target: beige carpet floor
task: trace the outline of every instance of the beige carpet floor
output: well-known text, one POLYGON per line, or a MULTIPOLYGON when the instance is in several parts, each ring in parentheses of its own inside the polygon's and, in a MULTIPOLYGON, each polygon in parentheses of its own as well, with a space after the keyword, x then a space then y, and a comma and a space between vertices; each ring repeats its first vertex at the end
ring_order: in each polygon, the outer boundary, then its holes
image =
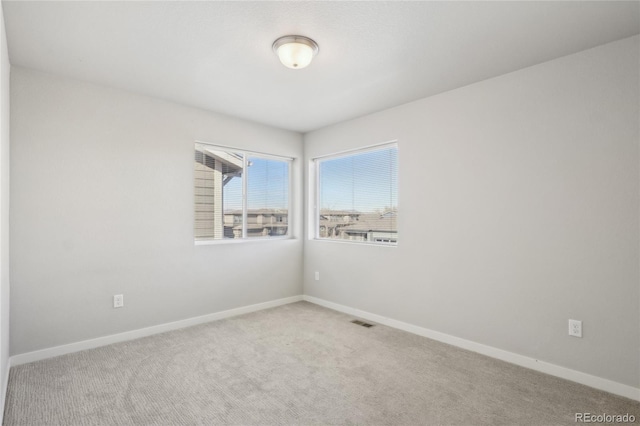
POLYGON ((267 310, 140 339, 18 366, 11 369, 4 421, 4 425, 292 425, 347 424, 370 425, 460 425, 574 424, 575 413, 612 414, 631 414, 640 420, 640 403, 380 325, 368 328, 350 323, 352 317, 304 301, 267 310))

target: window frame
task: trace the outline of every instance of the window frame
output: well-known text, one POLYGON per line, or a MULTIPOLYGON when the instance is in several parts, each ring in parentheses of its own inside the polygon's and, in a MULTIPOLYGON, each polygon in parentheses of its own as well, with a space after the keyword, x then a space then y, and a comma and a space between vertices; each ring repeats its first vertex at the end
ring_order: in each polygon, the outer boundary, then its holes
POLYGON ((392 140, 387 142, 350 149, 329 154, 316 156, 309 159, 309 173, 310 183, 308 187, 310 196, 309 198, 308 233, 308 239, 314 241, 339 243, 381 247, 398 247, 400 239, 400 229, 396 230, 396 237, 392 239, 396 242, 361 241, 320 237, 320 169, 319 164, 323 161, 347 157, 351 155, 364 154, 370 152, 383 150, 387 148, 395 148, 398 154, 397 174, 396 178, 397 186, 396 190, 397 198, 397 203, 396 210, 399 210, 400 203, 399 164, 399 145, 398 140, 392 140))
MULTIPOLYGON (((242 222, 243 226, 241 238, 201 239, 197 239, 195 235, 195 229, 193 229, 193 235, 194 245, 204 245, 233 244, 251 242, 260 242, 294 239, 292 211, 293 203, 293 167, 295 158, 286 156, 239 148, 232 146, 196 140, 192 146, 195 151, 199 145, 205 145, 215 150, 233 152, 243 155, 242 205, 242 222), (287 233, 284 235, 270 236, 248 236, 248 228, 247 191, 250 172, 248 171, 247 164, 249 157, 258 157, 262 159, 286 162, 288 166, 287 176, 288 180, 287 191, 287 233)), ((191 168, 194 174, 192 180, 193 200, 195 204, 195 192, 193 183, 195 182, 195 168, 191 168)), ((192 224, 195 225, 195 215, 192 224)))

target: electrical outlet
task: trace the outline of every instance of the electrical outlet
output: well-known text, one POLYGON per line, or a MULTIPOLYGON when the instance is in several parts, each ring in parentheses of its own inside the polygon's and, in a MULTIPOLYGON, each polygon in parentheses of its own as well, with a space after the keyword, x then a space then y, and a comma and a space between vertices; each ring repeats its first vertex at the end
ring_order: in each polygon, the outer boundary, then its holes
POLYGON ((315 280, 318 281, 320 280, 320 275, 318 271, 316 271, 315 274, 315 280))
POLYGON ((569 319, 569 335, 572 336, 582 338, 582 321, 577 320, 569 319))
POLYGON ((122 294, 118 294, 120 295, 114 295, 113 298, 113 307, 115 308, 119 308, 124 306, 124 299, 122 294))

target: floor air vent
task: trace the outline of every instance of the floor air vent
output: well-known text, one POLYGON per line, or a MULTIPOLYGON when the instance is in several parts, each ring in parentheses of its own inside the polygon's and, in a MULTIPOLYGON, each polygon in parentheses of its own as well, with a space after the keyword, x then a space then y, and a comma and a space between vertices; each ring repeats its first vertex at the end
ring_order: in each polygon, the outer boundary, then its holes
POLYGON ((359 320, 353 320, 351 322, 357 325, 358 325, 369 328, 374 326, 374 324, 367 323, 359 320))

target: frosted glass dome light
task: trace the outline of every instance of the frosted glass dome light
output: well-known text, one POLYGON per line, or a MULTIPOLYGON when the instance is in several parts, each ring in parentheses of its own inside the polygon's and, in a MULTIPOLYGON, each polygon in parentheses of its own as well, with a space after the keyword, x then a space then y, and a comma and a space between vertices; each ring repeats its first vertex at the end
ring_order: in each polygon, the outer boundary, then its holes
POLYGON ((278 56, 282 64, 287 67, 293 69, 300 69, 308 66, 319 50, 317 43, 311 39, 303 36, 293 35, 279 37, 273 44, 273 50, 278 56))

